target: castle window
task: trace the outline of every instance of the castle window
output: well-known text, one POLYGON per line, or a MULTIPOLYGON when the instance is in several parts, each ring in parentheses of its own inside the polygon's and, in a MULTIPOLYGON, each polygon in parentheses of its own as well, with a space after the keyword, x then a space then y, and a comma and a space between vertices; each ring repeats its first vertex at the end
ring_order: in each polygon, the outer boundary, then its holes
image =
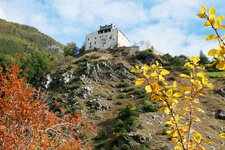
POLYGON ((95 38, 96 40, 96 37, 95 38))
POLYGON ((93 43, 96 44, 96 41, 93 43))
POLYGON ((89 37, 88 40, 89 42, 89 37))
POLYGON ((106 39, 104 39, 106 38, 102 39, 102 44, 106 44, 106 39))
POLYGON ((112 35, 110 35, 109 39, 112 39, 112 35))

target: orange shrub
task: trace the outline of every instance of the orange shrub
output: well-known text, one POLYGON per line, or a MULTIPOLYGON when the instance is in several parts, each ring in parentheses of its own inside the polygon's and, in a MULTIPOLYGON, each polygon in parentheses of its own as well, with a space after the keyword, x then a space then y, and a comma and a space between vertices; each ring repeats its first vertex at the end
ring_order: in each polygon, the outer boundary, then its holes
POLYGON ((2 72, 2 68, 0 68, 0 149, 8 150, 15 149, 46 149, 50 148, 57 149, 81 149, 84 142, 82 138, 86 135, 85 131, 88 132, 93 129, 91 123, 85 122, 82 119, 81 115, 77 114, 75 117, 71 115, 67 114, 62 118, 58 118, 54 113, 50 112, 48 107, 41 101, 35 97, 36 90, 29 85, 25 82, 24 78, 20 77, 19 74, 20 70, 19 67, 11 66, 11 68, 5 73, 2 72))

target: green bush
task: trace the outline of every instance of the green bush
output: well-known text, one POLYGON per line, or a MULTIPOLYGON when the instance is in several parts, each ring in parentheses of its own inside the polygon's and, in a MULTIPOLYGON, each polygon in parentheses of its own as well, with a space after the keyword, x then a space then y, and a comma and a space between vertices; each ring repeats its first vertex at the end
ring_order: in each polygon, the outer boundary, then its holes
POLYGON ((118 118, 122 120, 124 120, 130 117, 131 116, 139 117, 140 113, 137 111, 136 107, 130 106, 125 107, 127 108, 122 109, 119 113, 118 118))
POLYGON ((120 94, 116 97, 119 99, 123 99, 126 98, 126 94, 122 94, 124 93, 120 94))
POLYGON ((131 86, 129 84, 129 83, 120 83, 115 86, 118 88, 123 88, 131 86))
POLYGON ((153 59, 154 57, 155 59, 155 54, 153 54, 153 50, 151 49, 147 49, 149 50, 139 51, 136 53, 136 59, 137 59, 143 63, 147 64, 151 62, 148 62, 153 59))
POLYGON ((122 89, 122 92, 127 92, 125 93, 133 91, 135 88, 133 87, 126 87, 122 89))
POLYGON ((144 103, 144 107, 143 108, 144 112, 158 112, 156 111, 160 108, 159 107, 157 103, 153 103, 148 100, 145 100, 144 103))
POLYGON ((30 53, 24 53, 21 59, 21 63, 22 75, 28 79, 31 83, 34 83, 40 80, 40 78, 44 76, 44 75, 48 70, 49 64, 51 61, 51 60, 48 54, 43 52, 33 51, 30 53))

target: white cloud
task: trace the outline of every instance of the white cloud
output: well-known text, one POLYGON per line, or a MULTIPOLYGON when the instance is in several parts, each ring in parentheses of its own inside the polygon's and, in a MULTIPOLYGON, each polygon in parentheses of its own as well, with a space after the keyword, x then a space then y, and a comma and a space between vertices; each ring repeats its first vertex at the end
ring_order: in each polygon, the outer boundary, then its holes
POLYGON ((53 6, 61 17, 73 22, 73 21, 77 22, 86 23, 90 26, 90 24, 98 22, 110 23, 114 23, 122 25, 126 25, 137 24, 139 23, 148 21, 148 16, 142 4, 132 1, 125 0, 121 1, 109 0, 94 0, 96 1, 88 0, 81 0, 83 1, 77 0, 53 0, 52 2, 53 6))
POLYGON ((209 42, 204 40, 204 35, 197 35, 197 31, 204 27, 199 26, 198 23, 200 24, 201 20, 196 17, 196 15, 200 10, 200 6, 202 3, 202 1, 192 0, 184 1, 180 2, 179 0, 162 0, 162 1, 151 7, 150 14, 150 20, 152 19, 156 20, 156 24, 146 24, 140 28, 137 28, 130 32, 129 35, 133 41, 137 42, 141 40, 149 41, 155 48, 157 50, 164 53, 169 53, 173 55, 178 55, 183 54, 191 56, 192 55, 199 55, 199 51, 202 50, 205 54, 210 49, 216 46, 216 42, 209 42), (195 26, 200 28, 195 29, 195 26))
POLYGON ((193 34, 189 35, 185 34, 184 30, 181 29, 176 27, 166 27, 165 25, 161 24, 157 24, 155 25, 151 25, 141 28, 139 28, 129 33, 129 36, 132 40, 137 42, 141 39, 145 41, 150 41, 150 42, 156 50, 165 53, 169 53, 173 55, 177 55, 184 54, 190 56, 195 55, 199 55, 200 50, 203 50, 206 54, 208 50, 214 47, 215 47, 216 43, 214 42, 209 42, 205 41, 204 36, 200 36, 193 34))
POLYGON ((45 33, 65 43, 69 42, 73 40, 80 45, 84 42, 85 34, 95 31, 101 25, 110 23, 114 23, 116 25, 127 34, 131 41, 136 42, 144 40, 149 41, 155 48, 164 52, 164 53, 179 54, 187 54, 189 55, 198 54, 200 49, 205 50, 211 48, 213 43, 204 42, 204 37, 198 34, 197 30, 202 30, 203 27, 195 30, 192 25, 201 24, 201 20, 197 19, 196 14, 199 10, 200 5, 204 3, 209 6, 213 6, 217 7, 220 14, 225 12, 223 6, 223 0, 217 0, 219 1, 211 0, 206 1, 200 0, 190 0, 186 1, 174 0, 99 0, 46 0, 42 1, 38 0, 30 0, 29 2, 26 0, 0 0, 0 17, 7 20, 33 26, 45 33))
POLYGON ((179 0, 167 0, 152 7, 150 13, 150 18, 156 19, 160 21, 161 22, 165 23, 168 25, 177 25, 179 26, 184 25, 191 20, 196 17, 196 12, 194 11, 198 10, 198 9, 200 5, 199 1, 195 0, 182 1, 182 2, 179 0))
POLYGON ((0 5, 0 18, 4 19, 8 18, 7 17, 4 11, 0 5))

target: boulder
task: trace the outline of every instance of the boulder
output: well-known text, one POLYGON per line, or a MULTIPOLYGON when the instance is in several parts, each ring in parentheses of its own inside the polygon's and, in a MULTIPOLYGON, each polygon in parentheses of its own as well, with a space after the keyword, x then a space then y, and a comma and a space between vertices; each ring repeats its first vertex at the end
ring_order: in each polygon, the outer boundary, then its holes
POLYGON ((220 119, 225 120, 225 110, 217 110, 215 114, 216 114, 216 118, 220 119))

